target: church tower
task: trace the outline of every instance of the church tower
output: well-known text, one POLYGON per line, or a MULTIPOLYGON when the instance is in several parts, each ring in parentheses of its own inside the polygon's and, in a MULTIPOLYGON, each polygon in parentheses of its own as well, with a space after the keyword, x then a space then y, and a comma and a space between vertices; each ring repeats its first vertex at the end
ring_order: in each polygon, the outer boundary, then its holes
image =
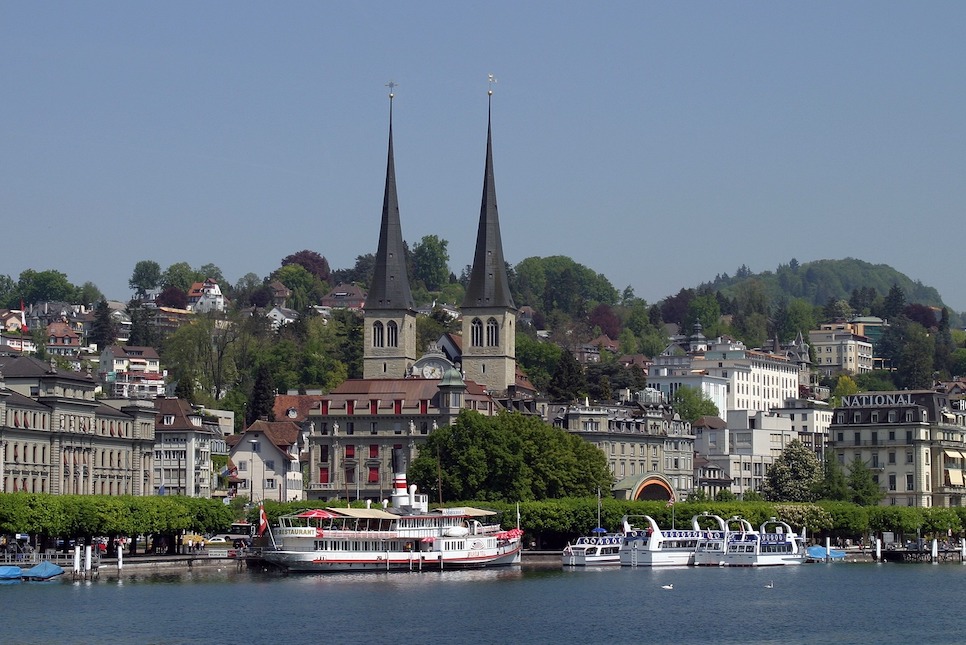
POLYGON ((392 123, 393 84, 390 83, 389 145, 384 198, 378 247, 373 277, 364 308, 364 340, 363 379, 389 378, 396 379, 405 378, 416 359, 416 315, 406 268, 406 262, 399 215, 394 166, 392 123))
POLYGON ((515 342, 516 310, 510 290, 503 253, 497 206, 493 167, 491 126, 492 88, 488 93, 488 119, 486 153, 482 200, 475 255, 469 282, 462 305, 462 368, 466 378, 484 385, 488 391, 498 394, 506 393, 515 383, 515 342))

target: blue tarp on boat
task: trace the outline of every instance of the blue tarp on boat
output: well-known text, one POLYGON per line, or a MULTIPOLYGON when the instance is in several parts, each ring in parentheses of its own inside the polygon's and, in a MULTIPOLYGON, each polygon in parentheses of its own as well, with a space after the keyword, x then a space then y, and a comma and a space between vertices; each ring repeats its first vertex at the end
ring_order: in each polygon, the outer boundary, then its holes
POLYGON ((825 547, 816 545, 807 548, 806 550, 808 559, 815 560, 826 560, 827 558, 833 560, 841 560, 845 558, 846 552, 841 550, 831 549, 829 550, 828 555, 825 547))
POLYGON ((48 580, 52 578, 65 573, 65 571, 62 567, 45 560, 32 567, 23 571, 23 577, 32 580, 48 580))
POLYGON ((0 566, 0 580, 19 580, 23 574, 22 569, 18 566, 3 565, 5 566, 0 566))

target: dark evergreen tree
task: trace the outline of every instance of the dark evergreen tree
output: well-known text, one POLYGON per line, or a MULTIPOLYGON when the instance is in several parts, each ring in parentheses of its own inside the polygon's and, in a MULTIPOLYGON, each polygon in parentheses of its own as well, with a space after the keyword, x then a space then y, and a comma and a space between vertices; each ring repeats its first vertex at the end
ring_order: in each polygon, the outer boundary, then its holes
POLYGON ((823 477, 816 488, 817 499, 839 501, 848 501, 851 497, 849 486, 844 470, 832 451, 827 451, 823 461, 823 477))
POLYGON ((850 492, 850 501, 861 506, 877 506, 884 497, 884 493, 879 484, 875 481, 873 472, 865 462, 857 457, 849 465, 848 485, 850 492))
POLYGON ((561 354, 555 371, 548 386, 548 394, 553 401, 573 401, 580 397, 587 389, 584 372, 572 353, 565 349, 561 354))
POLYGON ((880 314, 881 317, 890 320, 899 315, 905 307, 906 303, 906 296, 903 290, 895 282, 890 289, 884 300, 880 314))
POLYGON ((104 349, 113 344, 117 339, 117 327, 112 317, 111 312, 106 300, 100 300, 95 308, 94 315, 89 341, 98 347, 99 351, 104 349))
POLYGON ((257 369, 251 394, 246 411, 246 427, 260 419, 275 421, 274 411, 275 387, 271 371, 268 365, 263 363, 257 369))
POLYGON ((153 310, 146 309, 141 302, 137 300, 131 300, 127 306, 126 311, 131 321, 131 327, 129 335, 128 344, 134 346, 158 347, 160 342, 159 334, 153 320, 153 310))

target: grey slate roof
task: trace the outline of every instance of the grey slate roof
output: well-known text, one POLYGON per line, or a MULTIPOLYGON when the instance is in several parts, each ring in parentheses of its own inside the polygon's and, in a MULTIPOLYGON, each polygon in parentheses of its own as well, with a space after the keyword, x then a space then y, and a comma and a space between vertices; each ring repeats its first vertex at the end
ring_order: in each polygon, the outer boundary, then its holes
POLYGON ((384 199, 379 240, 372 281, 365 304, 365 310, 391 309, 395 310, 412 309, 414 305, 406 268, 405 252, 401 230, 395 178, 392 131, 392 100, 390 100, 390 115, 388 156, 384 199))
POLYGON ((503 252, 499 223, 492 158, 491 111, 488 106, 487 142, 483 191, 480 217, 474 261, 467 290, 463 302, 463 307, 504 307, 515 309, 510 289, 503 252))

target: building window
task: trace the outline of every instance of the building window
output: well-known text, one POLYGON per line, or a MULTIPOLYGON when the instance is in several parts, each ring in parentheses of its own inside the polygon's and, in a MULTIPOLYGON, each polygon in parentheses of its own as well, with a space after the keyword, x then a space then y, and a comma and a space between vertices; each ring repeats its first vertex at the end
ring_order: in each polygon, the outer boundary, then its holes
POLYGON ((906 473, 906 490, 911 491, 915 490, 914 485, 914 475, 911 473, 906 473))
POLYGON ((476 318, 471 321, 471 345, 474 347, 483 347, 483 325, 481 319, 476 318))
POLYGON ((369 459, 377 459, 379 456, 379 448, 378 444, 369 444, 369 459))
POLYGON ((398 347, 398 324, 394 321, 390 321, 386 326, 386 346, 391 347, 398 347))
POLYGON ((896 491, 897 489, 896 479, 896 475, 894 473, 889 475, 889 491, 896 491))
POLYGON ((379 321, 375 321, 372 326, 372 347, 384 347, 384 329, 383 324, 379 321))
POLYGON ((345 459, 353 459, 355 456, 355 445, 345 445, 345 459))
POLYGON ((499 346, 499 326, 497 322, 494 318, 490 318, 487 322, 487 334, 486 345, 492 347, 499 346))
POLYGON ((907 451, 906 454, 906 463, 909 464, 913 463, 914 457, 913 452, 911 451, 907 451))

